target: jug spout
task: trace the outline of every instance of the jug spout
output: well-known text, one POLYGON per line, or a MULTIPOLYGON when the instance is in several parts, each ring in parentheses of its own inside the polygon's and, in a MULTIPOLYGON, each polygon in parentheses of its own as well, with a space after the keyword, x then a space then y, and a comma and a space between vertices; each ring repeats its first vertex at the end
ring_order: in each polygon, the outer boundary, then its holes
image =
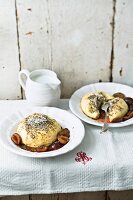
POLYGON ((61 82, 61 81, 57 79, 57 80, 53 82, 55 83, 50 83, 49 86, 51 89, 55 90, 60 86, 61 82))

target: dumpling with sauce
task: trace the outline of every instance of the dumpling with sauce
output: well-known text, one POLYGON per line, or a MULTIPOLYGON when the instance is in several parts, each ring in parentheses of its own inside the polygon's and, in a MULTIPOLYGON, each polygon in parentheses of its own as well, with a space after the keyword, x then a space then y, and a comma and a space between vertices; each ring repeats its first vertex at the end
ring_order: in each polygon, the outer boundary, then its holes
POLYGON ((121 118, 126 115, 126 114, 128 111, 128 106, 126 102, 121 98, 118 97, 113 99, 109 101, 108 101, 110 105, 109 108, 108 114, 110 122, 112 122, 117 119, 121 118))
POLYGON ((108 101, 114 98, 113 96, 103 91, 98 91, 90 93, 89 93, 83 96, 80 103, 81 108, 84 113, 89 117, 93 119, 98 119, 100 116, 100 110, 101 106, 103 103, 104 102, 108 101))
POLYGON ((108 112, 108 116, 111 123, 117 119, 121 118, 126 115, 126 114, 128 111, 128 106, 126 102, 121 98, 117 97, 115 97, 103 91, 96 91, 98 92, 89 93, 84 95, 81 100, 80 105, 83 112, 89 117, 93 119, 99 119, 102 105, 106 103, 110 104, 109 105, 108 112))
POLYGON ((22 140, 22 143, 30 147, 38 147, 43 146, 41 145, 47 146, 51 145, 54 141, 56 141, 58 133, 61 131, 61 127, 59 123, 54 119, 53 119, 46 115, 39 113, 34 113, 30 115, 22 120, 18 125, 17 129, 17 133, 21 136, 22 140))
POLYGON ((89 93, 83 96, 80 103, 81 108, 84 113, 89 117, 93 119, 98 119, 100 115, 100 110, 99 110, 105 98, 103 94, 99 92, 94 92, 96 93, 89 93))

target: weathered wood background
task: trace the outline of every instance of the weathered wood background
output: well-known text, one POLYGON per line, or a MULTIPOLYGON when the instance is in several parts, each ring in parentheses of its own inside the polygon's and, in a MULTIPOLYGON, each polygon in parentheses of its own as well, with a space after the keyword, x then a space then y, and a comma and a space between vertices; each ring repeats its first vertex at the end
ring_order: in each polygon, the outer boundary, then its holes
POLYGON ((1 49, 0 54, 0 99, 19 99, 23 98, 22 92, 18 80, 18 72, 22 69, 27 69, 32 70, 40 68, 46 68, 54 70, 58 75, 62 82, 62 97, 66 98, 71 96, 74 91, 84 85, 91 83, 102 81, 112 81, 127 84, 133 86, 132 75, 133 77, 133 19, 133 0, 55 0, 0 0, 0 45, 1 49))
MULTIPOLYGON (((0 86, 0 99, 20 99, 24 97, 20 86, 18 82, 18 72, 22 69, 27 69, 32 70, 40 68, 47 68, 55 71, 62 82, 62 97, 66 98, 71 96, 74 91, 84 85, 91 83, 102 81, 112 81, 127 84, 133 86, 133 28, 133 0, 0 0, 0 86)), ((23 199, 28 200, 45 199, 64 199, 91 199, 99 200, 101 199, 120 200, 132 199, 133 194, 131 190, 130 192, 117 192, 85 193, 81 197, 81 194, 53 195, 34 196, 36 195, 17 197, 3 197, 3 199, 23 199)))

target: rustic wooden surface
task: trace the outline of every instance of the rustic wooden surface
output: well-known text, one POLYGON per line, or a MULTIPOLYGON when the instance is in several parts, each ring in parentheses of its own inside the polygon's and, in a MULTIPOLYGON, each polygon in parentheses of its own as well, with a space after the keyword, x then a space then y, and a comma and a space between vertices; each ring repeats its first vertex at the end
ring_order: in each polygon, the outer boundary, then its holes
POLYGON ((111 33, 111 27, 110 23, 112 22, 113 8, 112 10, 113 5, 112 0, 98 0, 92 1, 84 0, 84 4, 81 0, 75 1, 71 0, 65 1, 67 0, 58 0, 54 1, 48 1, 50 19, 51 24, 52 60, 52 69, 57 72, 63 84, 62 93, 63 97, 68 97, 78 88, 82 86, 93 82, 97 82, 100 80, 105 81, 109 81, 110 71, 111 42, 112 37, 111 33))
POLYGON ((128 191, 109 191, 107 194, 107 200, 132 200, 133 198, 133 190, 128 190, 130 191, 126 190, 128 191))
POLYGON ((20 57, 20 61, 21 69, 26 68, 32 71, 32 70, 40 68, 47 68, 51 69, 50 42, 48 31, 49 31, 49 18, 47 5, 47 1, 45 0, 34 0, 34 4, 32 0, 28 0, 21 1, 23 0, 17 0, 16 2, 18 30, 19 34, 19 39, 20 57))
POLYGON ((133 12, 133 1, 129 0, 97 0, 93 1, 89 0, 76 0, 34 0, 34 4, 32 0, 0 0, 0 42, 1 46, 0 61, 0 99, 18 99, 22 97, 22 93, 18 81, 18 73, 20 69, 26 68, 32 71, 32 70, 40 68, 46 68, 54 70, 58 75, 62 82, 62 97, 69 98, 74 91, 84 85, 95 82, 104 81, 112 81, 127 84, 133 86, 132 78, 133 74, 132 64, 133 58, 132 54, 133 44, 133 26, 132 22, 133 12))
POLYGON ((63 194, 47 195, 32 195, 30 196, 31 200, 89 200, 87 199, 92 200, 105 200, 105 192, 87 192, 83 193, 77 193, 63 194))
POLYGON ((93 82, 97 82, 100 80, 105 81, 109 81, 110 74, 111 44, 112 35, 111 26, 113 11, 113 4, 112 0, 102 0, 104 6, 101 6, 101 1, 97 0, 93 1, 84 0, 84 4, 79 0, 77 2, 72 0, 67 1, 65 0, 50 1, 44 0, 35 0, 33 5, 32 0, 24 1, 18 0, 16 1, 17 7, 20 54, 20 60, 21 68, 27 68, 31 70, 39 68, 48 68, 54 70, 58 75, 62 82, 62 97, 69 97, 75 90, 83 85, 93 82), (82 77, 78 75, 82 73, 82 77), (97 24, 97 17, 99 21, 97 24))
POLYGON ((28 198, 27 194, 26 196, 24 196, 20 197, 20 196, 16 196, 16 197, 14 196, 4 197, 0 198, 2 200, 17 200, 17 198, 18 197, 18 200, 100 200, 106 200, 107 195, 106 192, 85 192, 83 193, 78 193, 62 194, 51 194, 45 195, 47 194, 43 195, 44 194, 40 195, 31 195, 30 194, 29 199, 28 198))
POLYGON ((1 197, 0 199, 3 200, 132 200, 133 198, 133 192, 132 190, 126 191, 117 191, 99 192, 89 192, 79 193, 61 194, 47 194, 31 195, 19 196, 15 196, 1 197))
MULTIPOLYGON (((47 68, 55 71, 62 82, 62 97, 69 97, 77 88, 90 83, 102 81, 112 81, 127 84, 133 86, 132 75, 133 77, 133 69, 132 65, 133 61, 133 11, 133 1, 129 0, 97 0, 93 1, 89 0, 34 0, 34 2, 31 0, 0 0, 0 43, 1 47, 0 60, 0 99, 19 99, 23 97, 22 92, 18 82, 18 73, 20 70, 25 68, 31 70, 42 68, 47 68)), ((65 194, 47 195, 31 195, 11 197, 2 197, 1 199, 6 200, 10 199, 14 200, 18 199, 23 200, 31 200, 56 199, 60 200, 71 199, 93 199, 98 200, 102 199, 115 200, 128 200, 133 199, 133 191, 124 191, 122 192, 106 192, 65 194)))
POLYGON ((16 24, 15 4, 15 0, 0 0, 0 45, 1 49, 0 54, 0 99, 17 99, 21 98, 20 85, 19 87, 18 78, 18 73, 20 69, 18 57, 18 42, 16 24))
POLYGON ((115 21, 114 30, 115 28, 114 35, 114 56, 113 75, 113 81, 122 83, 127 84, 133 86, 133 20, 132 22, 133 14, 133 1, 129 0, 117 0, 116 4, 115 21))
POLYGON ((29 200, 29 195, 23 195, 19 196, 12 196, 0 197, 0 200, 29 200))

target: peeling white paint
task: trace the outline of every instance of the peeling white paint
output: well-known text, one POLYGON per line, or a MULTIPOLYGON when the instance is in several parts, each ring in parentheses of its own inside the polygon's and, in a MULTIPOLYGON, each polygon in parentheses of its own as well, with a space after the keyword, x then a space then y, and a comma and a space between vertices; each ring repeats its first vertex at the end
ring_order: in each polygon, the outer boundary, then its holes
POLYGON ((26 68, 30 70, 41 68, 46 68, 54 70, 58 75, 62 82, 62 97, 69 97, 77 89, 84 85, 102 80, 103 81, 109 81, 111 63, 113 68, 113 81, 131 85, 133 86, 133 80, 132 82, 133 72, 132 68, 133 62, 133 30, 132 25, 133 11, 133 1, 128 0, 126 1, 116 0, 116 10, 114 36, 114 54, 111 58, 112 42, 112 30, 111 21, 114 14, 113 7, 114 0, 83 0, 34 0, 16 0, 18 16, 18 30, 19 38, 17 36, 17 29, 15 15, 15 0, 0 0, 0 42, 2 49, 0 55, 0 98, 5 99, 15 99, 20 97, 21 95, 20 87, 18 83, 19 59, 18 45, 17 40, 19 39, 20 49, 21 68, 26 68), (4 14, 8 12, 8 16, 4 14), (122 68, 122 74, 120 72, 122 68))

